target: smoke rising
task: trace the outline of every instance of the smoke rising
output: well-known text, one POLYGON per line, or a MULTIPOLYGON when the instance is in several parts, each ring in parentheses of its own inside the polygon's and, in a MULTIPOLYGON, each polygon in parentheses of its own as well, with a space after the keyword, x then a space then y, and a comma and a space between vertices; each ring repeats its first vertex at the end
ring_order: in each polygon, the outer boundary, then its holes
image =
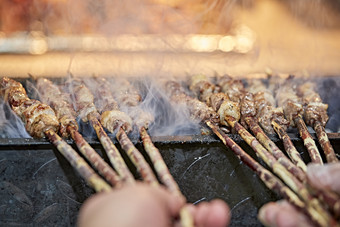
POLYGON ((141 104, 141 108, 146 111, 151 113, 155 118, 155 122, 151 125, 149 130, 151 135, 163 136, 182 135, 196 135, 200 133, 201 127, 198 122, 190 118, 187 106, 177 105, 171 102, 162 89, 158 81, 151 78, 149 78, 142 84, 144 92, 143 98, 143 102, 141 104))
POLYGON ((24 125, 22 121, 11 109, 9 105, 2 100, 0 100, 0 138, 31 138, 31 136, 27 133, 24 125))

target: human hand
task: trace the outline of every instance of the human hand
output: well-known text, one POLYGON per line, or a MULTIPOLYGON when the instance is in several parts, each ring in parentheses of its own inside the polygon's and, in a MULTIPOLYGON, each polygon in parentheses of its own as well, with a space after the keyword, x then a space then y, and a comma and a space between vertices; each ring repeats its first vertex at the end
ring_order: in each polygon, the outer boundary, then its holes
MULTIPOLYGON (((258 217, 263 224, 267 226, 285 227, 306 226, 312 226, 312 223, 308 219, 306 215, 298 211, 296 208, 286 201, 281 201, 277 202, 271 202, 265 205, 260 209, 258 217)), ((307 179, 309 184, 316 189, 325 189, 340 193, 340 163, 335 163, 331 164, 321 165, 311 164, 307 166, 307 179)))
MULTIPOLYGON (((86 201, 82 207, 79 214, 78 223, 78 227, 95 227, 99 226, 104 227, 112 226, 127 227, 143 226, 154 227, 162 227, 179 226, 179 222, 173 222, 178 217, 180 209, 185 205, 185 199, 181 197, 174 195, 167 191, 162 187, 153 187, 141 183, 134 186, 127 186, 120 189, 113 190, 113 192, 96 194, 86 201)), ((230 218, 229 213, 229 209, 223 200, 215 200, 211 202, 203 202, 196 206, 188 204, 188 208, 194 218, 195 226, 204 227, 225 227, 229 222, 230 218)))

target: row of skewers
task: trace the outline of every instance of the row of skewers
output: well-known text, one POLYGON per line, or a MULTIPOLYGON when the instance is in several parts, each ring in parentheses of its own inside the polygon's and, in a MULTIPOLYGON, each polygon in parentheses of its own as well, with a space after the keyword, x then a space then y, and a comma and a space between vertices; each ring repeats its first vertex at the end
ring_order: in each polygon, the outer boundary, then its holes
MULTIPOLYGON (((127 135, 135 123, 138 128, 146 151, 160 180, 169 191, 179 196, 183 196, 177 184, 171 175, 158 150, 153 144, 147 130, 152 119, 149 114, 145 113, 138 107, 141 97, 128 81, 124 81, 117 94, 118 98, 123 100, 121 104, 140 112, 133 119, 125 113, 119 110, 118 105, 105 80, 98 77, 95 82, 99 85, 96 91, 91 91, 81 79, 73 78, 66 82, 62 89, 49 80, 42 78, 37 79, 36 86, 42 102, 29 98, 22 84, 5 76, 1 82, 1 95, 5 101, 9 103, 12 109, 22 120, 26 129, 32 137, 46 137, 69 162, 96 192, 102 192, 137 183, 118 150, 106 132, 103 127, 112 132, 116 132, 116 137, 121 146, 133 163, 144 182, 156 187, 160 185, 156 176, 142 154, 136 148, 127 135), (78 131, 77 118, 92 125, 109 159, 111 166, 103 160, 101 156, 90 146, 78 131), (92 167, 72 148, 59 135, 65 138, 72 137, 78 149, 92 166, 92 167), (72 98, 69 94, 64 91, 72 92, 72 98), (95 98, 92 92, 97 94, 95 98), (100 176, 92 168, 97 170, 100 176)), ((180 213, 180 221, 183 226, 193 226, 193 220, 187 209, 183 208, 180 213)))
POLYGON ((324 164, 319 151, 303 119, 304 118, 308 125, 315 129, 319 142, 324 151, 327 162, 339 162, 325 132, 325 126, 328 119, 327 112, 327 104, 322 103, 320 96, 316 93, 314 85, 307 81, 296 88, 297 81, 292 77, 287 78, 279 83, 280 77, 270 77, 268 87, 260 80, 247 80, 248 87, 240 80, 236 80, 226 75, 212 79, 202 75, 194 75, 186 85, 192 94, 191 96, 182 85, 176 81, 167 81, 163 83, 171 100, 176 104, 181 103, 188 107, 192 117, 199 120, 209 126, 212 130, 222 141, 228 147, 247 165, 255 172, 267 187, 278 193, 296 207, 304 212, 316 226, 339 226, 338 217, 339 219, 340 198, 338 194, 327 190, 312 190, 310 185, 306 178, 306 165, 290 139, 286 131, 289 125, 297 127, 310 156, 311 162, 319 164, 324 164), (259 159, 263 161, 272 172, 267 170, 248 154, 224 132, 223 127, 227 127, 230 131, 238 133, 247 144, 252 148, 259 159), (288 157, 269 138, 266 134, 273 134, 275 131, 282 140, 288 157), (278 103, 278 107, 274 104, 278 103))
MULTIPOLYGON (((340 213, 340 200, 338 195, 328 190, 311 190, 306 178, 306 165, 290 139, 286 131, 289 126, 297 127, 313 163, 323 164, 321 155, 303 120, 310 126, 314 128, 326 158, 326 162, 339 162, 328 139, 324 128, 328 119, 327 112, 327 104, 323 104, 312 83, 308 82, 296 88, 296 81, 291 77, 284 80, 279 77, 270 77, 268 86, 260 80, 249 80, 246 87, 243 82, 226 75, 217 77, 213 80, 203 75, 196 75, 182 83, 172 80, 159 81, 170 102, 188 109, 191 118, 206 125, 247 165, 255 172, 268 188, 275 191, 309 216, 313 223, 320 226, 337 226, 340 213), (261 165, 228 136, 225 131, 238 133, 271 171, 261 165), (276 133, 282 139, 287 156, 266 135, 276 133)), ((132 128, 137 128, 143 142, 144 148, 149 157, 160 180, 171 192, 181 195, 179 188, 169 172, 159 152, 152 142, 147 130, 154 120, 154 116, 140 108, 142 97, 139 91, 125 79, 114 80, 114 90, 105 78, 97 77, 90 79, 71 78, 61 87, 46 79, 38 78, 36 84, 42 103, 36 100, 29 99, 21 84, 8 78, 3 78, 1 84, 1 94, 10 105, 15 113, 24 121, 27 131, 34 137, 47 137, 78 171, 83 178, 97 191, 107 191, 114 187, 121 187, 127 184, 134 184, 135 180, 117 149, 106 132, 114 133, 118 141, 137 169, 144 181, 155 186, 160 185, 151 168, 129 138, 132 128), (109 165, 95 152, 78 131, 77 118, 90 123, 94 129, 113 167, 109 165), (82 154, 104 178, 104 180, 69 146, 58 135, 65 137, 71 137, 82 154)), ((192 220, 185 208, 180 215, 183 226, 193 226, 192 220)))

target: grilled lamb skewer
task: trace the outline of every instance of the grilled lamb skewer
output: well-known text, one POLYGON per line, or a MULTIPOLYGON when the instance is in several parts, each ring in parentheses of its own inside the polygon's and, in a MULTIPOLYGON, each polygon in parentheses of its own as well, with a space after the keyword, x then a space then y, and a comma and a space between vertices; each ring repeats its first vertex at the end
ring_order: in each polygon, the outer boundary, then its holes
MULTIPOLYGON (((237 96, 232 99, 241 101, 241 110, 237 102, 230 101, 229 96, 223 93, 213 94, 212 92, 207 99, 210 99, 209 103, 213 108, 214 110, 219 112, 232 128, 235 128, 240 135, 255 151, 271 168, 278 163, 280 168, 284 168, 290 171, 291 175, 295 175, 294 179, 298 178, 301 182, 305 180, 305 174, 290 161, 264 133, 253 119, 255 115, 255 105, 252 99, 252 95, 245 92, 243 85, 238 81, 233 79, 228 76, 224 76, 218 79, 219 84, 224 92, 228 90, 224 90, 233 87, 232 92, 228 92, 230 96, 235 95, 237 96), (232 115, 229 113, 232 112, 220 107, 224 104, 233 107, 233 112, 237 112, 239 117, 241 112, 244 120, 250 127, 257 137, 272 154, 268 153, 266 149, 244 128, 238 123, 238 119, 235 119, 236 114, 232 115), (233 86, 233 81, 236 81, 236 86, 233 86)), ((204 92, 202 89, 196 89, 203 86, 200 84, 211 84, 207 78, 201 75, 191 77, 191 81, 190 89, 197 93, 197 91, 204 92)), ((287 183, 292 180, 286 179, 287 183)), ((285 178, 288 176, 280 176, 285 178)))
POLYGON ((320 214, 315 207, 308 203, 304 204, 296 194, 271 173, 253 159, 231 139, 216 126, 219 122, 217 114, 209 107, 204 103, 187 95, 181 85, 175 81, 166 81, 164 84, 164 88, 171 101, 177 105, 180 104, 188 108, 189 111, 192 118, 208 125, 219 138, 249 167, 254 171, 268 188, 278 193, 289 201, 298 208, 303 210, 317 225, 326 226, 330 224, 334 225, 335 222, 331 216, 325 213, 320 214), (200 111, 196 110, 199 106, 200 111))
MULTIPOLYGON (((155 146, 152 141, 147 131, 148 127, 154 121, 154 117, 151 114, 144 111, 138 106, 142 100, 140 93, 127 80, 123 79, 118 79, 120 80, 115 80, 116 85, 112 92, 115 98, 119 101, 120 105, 127 107, 129 113, 133 113, 132 116, 133 120, 139 131, 143 144, 145 150, 151 161, 160 180, 170 192, 180 196, 183 196, 178 185, 172 176, 159 151, 155 146)), ((182 208, 180 212, 180 221, 182 226, 185 227, 193 226, 193 220, 192 216, 186 208, 182 208)))
POLYGON ((108 81, 104 78, 97 78, 95 79, 85 80, 86 85, 91 91, 95 98, 95 104, 100 114, 101 112, 101 121, 106 128, 112 133, 117 130, 116 137, 121 146, 126 152, 141 175, 145 182, 150 183, 148 184, 158 185, 158 181, 151 168, 142 155, 137 149, 126 134, 125 130, 131 131, 132 127, 132 121, 130 117, 125 113, 120 111, 117 103, 111 93, 108 85, 108 81), (109 113, 114 112, 114 115, 109 113))
POLYGON ((291 126, 297 126, 300 135, 304 142, 304 144, 307 149, 312 162, 320 164, 324 164, 323 163, 322 159, 317 147, 304 122, 302 118, 303 112, 303 107, 300 103, 300 98, 296 95, 295 88, 293 82, 293 77, 288 77, 286 81, 281 85, 277 92, 276 97, 277 102, 278 106, 282 106, 287 120, 289 120, 291 126))
POLYGON ((4 98, 4 100, 8 102, 14 112, 21 118, 25 125, 26 130, 34 137, 42 137, 46 136, 54 145, 58 150, 78 172, 93 189, 98 192, 103 191, 109 191, 111 188, 100 176, 96 174, 88 164, 78 154, 74 149, 58 136, 57 132, 59 128, 59 122, 52 108, 36 100, 29 99, 23 86, 18 82, 6 77, 1 80, 1 94, 4 98))
MULTIPOLYGON (((259 80, 252 80, 248 82, 248 86, 247 90, 253 94, 253 98, 256 110, 256 118, 261 126, 267 134, 273 134, 275 129, 278 133, 278 134, 283 141, 286 150, 293 163, 303 171, 297 171, 299 175, 299 179, 303 181, 305 178, 305 174, 302 172, 306 172, 307 167, 303 160, 291 141, 289 137, 285 132, 288 126, 289 126, 289 122, 285 119, 282 107, 275 108, 275 99, 270 90, 266 88, 263 82, 259 80)), ((254 122, 254 120, 249 117, 247 118, 248 124, 253 124, 252 130, 253 132, 259 140, 266 148, 268 150, 272 149, 277 154, 277 158, 285 156, 279 149, 274 142, 271 141, 254 122)))
POLYGON ((315 83, 310 82, 306 82, 297 88, 297 92, 299 96, 303 99, 304 111, 304 118, 306 122, 309 126, 313 127, 316 133, 320 144, 325 154, 327 162, 340 162, 336 156, 333 148, 331 144, 325 131, 325 126, 327 122, 329 117, 328 118, 327 111, 328 105, 323 103, 319 94, 315 90, 315 83))
MULTIPOLYGON (((272 114, 275 117, 270 117, 271 112, 267 112, 268 108, 267 110, 258 112, 259 120, 264 117, 268 114, 269 114, 269 118, 273 118, 268 121, 262 121, 261 127, 262 125, 266 129, 270 129, 270 121, 272 121, 273 126, 281 133, 286 136, 286 142, 284 139, 284 143, 290 142, 293 145, 289 148, 295 150, 297 154, 294 153, 290 155, 300 159, 296 159, 301 167, 307 168, 305 164, 299 155, 289 138, 284 129, 282 129, 286 127, 281 126, 280 122, 284 122, 283 117, 283 111, 276 111, 272 114), (281 115, 278 115, 281 118, 277 118, 277 114, 278 113, 281 115)), ((267 106, 273 103, 274 98, 268 90, 266 95, 258 91, 263 91, 266 89, 261 81, 255 80, 258 82, 250 81, 248 90, 258 92, 254 94, 255 105, 257 110, 262 108, 262 111, 266 102, 265 98, 268 97, 267 106), (257 99, 256 96, 260 96, 257 99)), ((318 198, 325 202, 335 215, 338 216, 340 215, 340 200, 338 196, 334 193, 326 191, 318 190, 314 193, 318 198)), ((277 147, 274 142, 269 142, 268 145, 273 148, 277 147)), ((257 132, 253 130, 253 133, 256 134, 257 132)), ((284 144, 286 147, 291 145, 284 144)))
POLYGON ((66 84, 65 88, 70 93, 74 95, 75 106, 79 116, 84 122, 90 122, 92 126, 95 130, 98 137, 105 150, 108 157, 111 163, 117 172, 121 179, 124 184, 134 184, 135 180, 124 161, 120 153, 109 137, 104 130, 99 120, 100 116, 94 104, 94 98, 90 91, 83 83, 80 79, 75 78, 71 78, 66 84))
POLYGON ((53 84, 51 81, 43 78, 38 78, 36 85, 38 90, 42 101, 53 108, 60 123, 60 128, 59 133, 64 137, 70 136, 75 142, 79 150, 109 183, 113 186, 117 187, 121 186, 121 182, 119 177, 116 173, 101 157, 86 141, 78 131, 78 125, 76 119, 76 114, 68 99, 66 98, 66 94, 61 92, 58 86, 53 84))
MULTIPOLYGON (((248 93, 244 93, 241 102, 241 114, 245 121, 257 137, 259 137, 262 142, 266 144, 269 149, 270 153, 245 129, 226 111, 225 116, 226 120, 231 127, 236 129, 236 130, 240 135, 253 149, 256 153, 280 178, 308 204, 309 204, 319 211, 321 215, 329 216, 329 214, 320 202, 309 193, 307 189, 302 183, 305 179, 306 175, 301 169, 294 165, 264 133, 257 124, 253 118, 255 115, 255 105, 252 99, 252 94, 248 93)), ((194 75, 190 88, 194 88, 197 84, 199 87, 201 83, 209 83, 208 79, 201 76, 195 77, 194 75)), ((218 107, 221 103, 220 101, 216 102, 215 96, 222 96, 223 92, 219 94, 211 94, 209 104, 215 107, 215 111, 218 111, 218 107)), ((228 96, 225 94, 224 102, 228 102, 228 96)), ((229 86, 232 86, 232 79, 228 79, 229 86)), ((235 102, 229 101, 230 105, 236 105, 235 102)), ((225 77, 220 81, 226 82, 225 77)), ((237 94, 242 94, 240 90, 237 94)), ((224 90, 228 87, 224 86, 224 90)), ((237 85, 240 89, 240 84, 237 85)), ((234 92, 231 95, 237 93, 234 92)), ((234 86, 234 91, 236 90, 234 86)))

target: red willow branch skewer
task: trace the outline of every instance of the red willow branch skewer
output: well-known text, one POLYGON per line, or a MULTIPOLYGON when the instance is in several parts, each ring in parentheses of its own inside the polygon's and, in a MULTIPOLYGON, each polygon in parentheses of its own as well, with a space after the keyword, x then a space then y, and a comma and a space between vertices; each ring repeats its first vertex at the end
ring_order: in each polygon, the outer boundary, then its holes
POLYGON ((121 186, 121 182, 119 177, 116 173, 101 157, 86 141, 78 131, 78 125, 76 119, 76 114, 67 98, 65 93, 62 93, 58 86, 53 84, 51 81, 43 78, 39 78, 36 82, 36 85, 40 95, 40 97, 43 101, 45 103, 53 108, 60 123, 60 128, 59 133, 65 137, 70 136, 75 142, 79 150, 99 172, 112 186, 119 187, 121 186))
MULTIPOLYGON (((139 107, 140 102, 142 101, 140 93, 125 79, 121 79, 114 81, 117 83, 113 92, 113 94, 120 104, 121 105, 127 108, 129 113, 133 113, 132 117, 135 124, 139 130, 140 134, 143 144, 145 150, 151 161, 160 180, 170 192, 180 196, 184 197, 178 185, 174 179, 171 174, 158 149, 154 145, 147 131, 149 125, 153 120, 154 122, 154 118, 151 114, 144 111, 139 107)), ((180 210, 180 222, 183 227, 187 227, 194 226, 193 218, 189 211, 185 207, 180 210)))
MULTIPOLYGON (((300 154, 295 147, 293 143, 288 135, 286 131, 287 130, 287 126, 285 125, 281 125, 281 122, 277 121, 275 119, 271 121, 272 127, 283 142, 283 143, 285 150, 292 161, 292 162, 300 168, 306 173, 307 167, 300 154)), ((270 76, 269 79, 269 83, 267 91, 267 93, 271 98, 269 99, 273 99, 276 107, 276 103, 274 95, 275 95, 276 91, 284 80, 282 77, 276 76, 270 76)), ((282 107, 278 107, 282 109, 282 113, 283 111, 282 107)))
POLYGON ((85 81, 95 98, 94 102, 98 110, 101 115, 101 121, 104 127, 105 127, 112 133, 117 130, 116 137, 122 148, 126 152, 145 182, 154 185, 158 185, 158 181, 151 168, 142 155, 137 149, 126 134, 125 130, 131 131, 131 127, 132 121, 130 117, 125 113, 119 110, 118 104, 112 95, 110 91, 111 89, 108 81, 104 78, 99 78, 98 78, 85 81))
POLYGON ((315 83, 310 82, 306 82, 302 84, 304 85, 300 85, 297 90, 299 96, 303 99, 304 111, 304 118, 306 122, 309 126, 313 127, 317 135, 320 144, 325 154, 327 162, 332 163, 340 162, 339 161, 335 154, 334 150, 331 144, 325 131, 325 126, 329 118, 327 114, 328 105, 323 103, 319 94, 315 90, 315 83))
POLYGON ((103 191, 109 191, 111 188, 100 176, 96 174, 86 162, 78 154, 75 150, 57 135, 56 131, 58 131, 59 123, 52 108, 36 100, 29 99, 23 86, 18 82, 6 77, 1 80, 1 93, 4 98, 10 105, 13 111, 21 118, 25 125, 26 130, 34 137, 42 137, 46 136, 53 144, 57 149, 68 161, 94 190, 98 192, 103 191))
POLYGON ((289 202, 296 207, 301 210, 310 217, 312 221, 320 226, 336 225, 334 220, 326 220, 321 216, 319 215, 317 210, 300 200, 300 198, 290 189, 282 183, 282 181, 276 177, 269 171, 262 166, 251 157, 240 147, 230 138, 225 134, 215 125, 208 121, 207 124, 213 131, 222 141, 222 142, 232 150, 238 158, 257 174, 263 183, 271 190, 277 193, 289 202))
POLYGON ((95 130, 98 137, 111 163, 117 172, 121 179, 124 184, 134 184, 135 180, 133 176, 124 161, 120 153, 104 130, 101 124, 98 120, 100 116, 93 102, 94 98, 89 90, 80 80, 75 78, 71 78, 67 83, 65 87, 70 93, 74 95, 75 104, 80 118, 85 122, 89 121, 95 130))
POLYGON ((297 207, 304 210, 314 223, 320 226, 336 225, 335 221, 327 214, 320 215, 318 211, 310 204, 304 204, 296 195, 296 194, 287 187, 277 178, 253 159, 245 152, 231 139, 220 130, 217 126, 219 117, 213 110, 204 103, 187 95, 179 83, 175 81, 165 81, 164 86, 165 90, 171 101, 177 105, 182 105, 188 109, 192 118, 201 122, 206 123, 221 140, 247 165, 258 174, 260 178, 268 188, 277 192, 297 207), (197 110, 199 106, 200 111, 197 110))
MULTIPOLYGON (((313 194, 315 194, 320 200, 325 202, 330 209, 335 215, 336 217, 340 217, 340 201, 339 196, 335 193, 330 191, 324 190, 317 190, 313 188, 311 188, 313 194)), ((272 124, 274 128, 280 137, 283 141, 285 147, 287 147, 287 150, 290 149, 294 150, 294 153, 290 154, 288 150, 287 153, 289 154, 293 157, 292 160, 295 156, 297 163, 297 165, 303 167, 307 170, 307 168, 301 157, 297 151, 296 150, 289 137, 285 131, 276 121, 272 121, 272 124)), ((272 89, 268 89, 272 93, 279 88, 280 84, 280 83, 277 82, 281 80, 285 80, 281 77, 275 77, 271 76, 269 80, 269 86, 273 88, 272 89)))
POLYGON ((276 159, 292 173, 301 181, 303 182, 306 180, 306 176, 305 172, 307 167, 302 160, 299 154, 294 147, 294 149, 288 143, 284 146, 289 148, 290 156, 294 157, 294 160, 299 164, 300 168, 288 159, 285 155, 277 146, 273 141, 271 141, 261 128, 259 125, 260 124, 264 130, 268 133, 274 133, 274 130, 272 126, 272 122, 275 122, 280 128, 285 129, 288 127, 289 123, 284 117, 283 109, 274 107, 275 103, 275 99, 273 95, 266 88, 263 83, 259 80, 253 80, 248 83, 249 85, 247 89, 252 93, 245 96, 245 97, 242 101, 241 107, 241 111, 245 112, 249 106, 255 106, 256 109, 256 116, 254 115, 255 113, 249 112, 244 117, 246 122, 256 137, 266 149, 272 153, 276 159), (257 118, 259 124, 256 122, 257 118), (297 152, 295 154, 294 150, 297 152))
MULTIPOLYGON (((224 93, 217 93, 219 94, 210 93, 209 99, 209 103, 215 111, 221 112, 220 114, 227 122, 231 127, 235 129, 240 135, 253 149, 258 156, 265 161, 268 166, 272 168, 274 172, 277 171, 279 176, 296 191, 303 186, 297 180, 304 181, 305 179, 305 175, 302 170, 296 167, 263 132, 254 120, 254 116, 256 115, 255 106, 251 93, 246 93, 242 84, 238 80, 234 80, 228 76, 224 76, 219 78, 218 79, 218 83, 224 92, 232 90, 229 94, 237 102, 231 101, 229 96, 224 93), (235 119, 236 114, 231 115, 230 112, 236 112, 241 115, 243 119, 250 127, 257 137, 266 147, 268 151, 244 128, 238 123, 238 119, 235 119), (220 107, 224 104, 233 108, 233 111, 228 111, 220 107), (283 172, 279 169, 284 169, 283 172), (241 103, 241 110, 239 106, 241 103)), ((215 86, 207 80, 207 77, 199 75, 200 76, 193 76, 190 88, 193 91, 197 94, 204 92, 201 87, 215 86), (204 86, 201 84, 207 84, 204 86)))
POLYGON ((317 147, 304 122, 302 118, 303 112, 303 108, 300 102, 300 98, 296 94, 295 90, 295 86, 293 83, 293 77, 288 77, 286 80, 279 88, 276 95, 276 98, 278 105, 283 107, 284 113, 287 120, 289 120, 291 126, 297 126, 300 135, 304 142, 304 144, 307 149, 312 162, 319 164, 323 164, 322 159, 317 147))
MULTIPOLYGON (((295 166, 286 156, 282 157, 284 154, 279 150, 275 150, 275 152, 281 152, 282 155, 276 154, 278 158, 275 157, 270 153, 239 123, 230 114, 230 112, 239 111, 238 103, 229 100, 229 97, 225 93, 210 94, 209 100, 209 104, 214 107, 214 111, 220 111, 220 107, 224 103, 228 103, 229 109, 224 111, 224 117, 230 126, 236 130, 239 134, 263 161, 295 192, 308 204, 312 206, 323 216, 327 219, 331 218, 329 213, 317 199, 312 197, 307 189, 296 176, 299 170, 303 174, 304 174, 302 170, 295 166)), ((238 100, 241 95, 244 95, 241 102, 242 107, 241 112, 242 117, 245 118, 245 122, 248 122, 247 116, 255 116, 255 109, 254 104, 251 100, 251 93, 244 94, 241 90, 237 91, 233 85, 231 77, 225 76, 219 79, 224 90, 230 87, 234 87, 234 91, 229 95, 237 94, 241 94, 234 100, 238 100), (225 85, 227 81, 228 86, 225 85)), ((190 88, 195 92, 202 91, 202 87, 206 88, 214 85, 210 83, 206 77, 198 76, 193 76, 190 88), (206 84, 205 87, 201 85, 206 84)))

